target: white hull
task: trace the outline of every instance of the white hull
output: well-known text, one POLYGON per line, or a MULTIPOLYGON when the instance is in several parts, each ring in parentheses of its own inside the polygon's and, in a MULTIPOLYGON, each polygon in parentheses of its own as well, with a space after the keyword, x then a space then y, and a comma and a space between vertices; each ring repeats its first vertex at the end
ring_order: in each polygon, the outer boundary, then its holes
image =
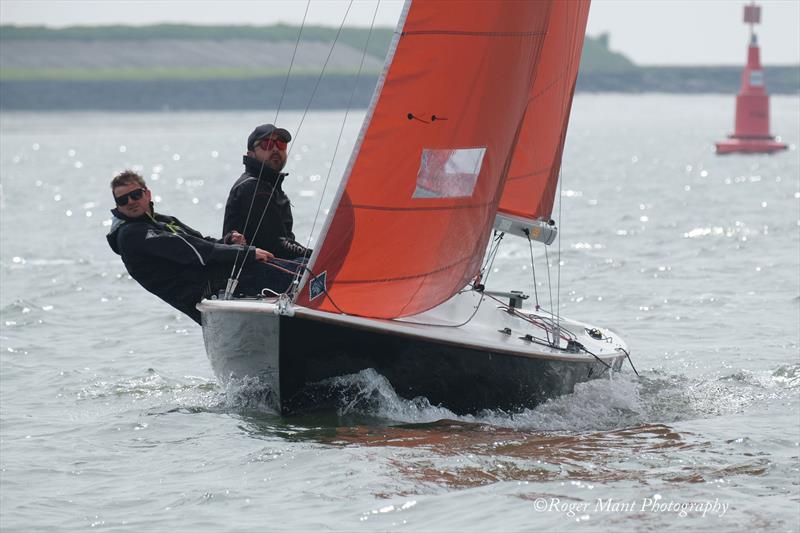
POLYGON ((205 300, 198 305, 203 317, 204 341, 215 373, 223 382, 232 379, 257 378, 272 392, 277 407, 286 412, 313 406, 319 398, 314 384, 329 378, 373 367, 386 376, 401 396, 425 396, 458 412, 494 408, 513 409, 533 406, 549 397, 571 392, 577 382, 594 378, 620 368, 627 354, 627 346, 615 333, 563 318, 556 325, 562 337, 559 348, 551 345, 555 323, 548 314, 517 310, 509 312, 505 301, 490 297, 469 291, 457 295, 436 308, 412 317, 393 320, 381 320, 328 313, 295 306, 281 315, 276 300, 205 300), (485 387, 472 398, 475 387, 485 387))

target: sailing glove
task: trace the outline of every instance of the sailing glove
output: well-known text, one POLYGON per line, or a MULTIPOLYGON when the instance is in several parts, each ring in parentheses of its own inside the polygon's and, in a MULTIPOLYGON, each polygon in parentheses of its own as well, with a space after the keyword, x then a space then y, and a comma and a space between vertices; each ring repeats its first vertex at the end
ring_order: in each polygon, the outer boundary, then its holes
POLYGON ((292 259, 300 257, 310 257, 313 251, 313 250, 305 247, 293 240, 288 238, 280 238, 276 255, 280 258, 288 259, 292 259))

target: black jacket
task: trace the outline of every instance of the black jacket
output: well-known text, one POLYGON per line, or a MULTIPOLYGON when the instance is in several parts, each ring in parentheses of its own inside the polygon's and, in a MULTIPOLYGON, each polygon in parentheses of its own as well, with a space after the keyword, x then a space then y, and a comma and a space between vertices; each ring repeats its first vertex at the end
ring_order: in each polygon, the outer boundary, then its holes
POLYGON ((224 288, 238 253, 239 259, 238 264, 254 261, 254 248, 224 244, 218 240, 202 235, 173 217, 155 213, 132 219, 113 209, 114 219, 107 240, 113 251, 120 255, 129 274, 147 290, 200 323, 200 313, 194 306, 203 298, 224 288))
POLYGON ((243 234, 250 245, 269 251, 279 258, 291 259, 304 255, 311 255, 309 251, 294 241, 295 237, 292 231, 293 219, 290 200, 281 187, 286 174, 278 172, 252 157, 245 155, 243 159, 245 171, 234 184, 230 191, 226 206, 223 225, 223 235, 235 230, 243 234), (257 227, 259 231, 254 235, 257 227))

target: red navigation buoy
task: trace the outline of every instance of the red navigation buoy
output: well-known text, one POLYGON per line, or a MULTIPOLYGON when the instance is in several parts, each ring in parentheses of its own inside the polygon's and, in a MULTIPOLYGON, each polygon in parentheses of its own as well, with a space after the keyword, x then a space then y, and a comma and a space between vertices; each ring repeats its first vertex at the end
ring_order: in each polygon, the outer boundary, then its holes
POLYGON ((750 40, 747 63, 742 74, 742 83, 736 101, 735 132, 726 140, 715 143, 717 154, 725 154, 738 152, 751 153, 770 153, 788 148, 786 144, 779 142, 770 134, 769 121, 769 98, 764 85, 764 76, 760 61, 760 51, 753 25, 760 23, 760 7, 753 3, 745 6, 744 15, 744 22, 750 24, 750 40))

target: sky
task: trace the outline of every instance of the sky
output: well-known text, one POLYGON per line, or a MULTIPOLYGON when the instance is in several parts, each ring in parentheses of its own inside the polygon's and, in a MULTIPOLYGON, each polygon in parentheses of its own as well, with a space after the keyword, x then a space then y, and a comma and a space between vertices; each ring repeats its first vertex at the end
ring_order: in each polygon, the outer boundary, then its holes
MULTIPOLYGON (((742 65, 746 58, 748 27, 741 21, 745 0, 593 0, 586 34, 593 36, 606 32, 610 34, 610 48, 624 54, 639 65, 742 65)), ((348 0, 296 0, 0 0, 0 23, 7 24, 59 27, 74 25, 129 24, 136 25, 159 23, 266 25, 278 23, 301 24, 308 4, 307 24, 338 26, 347 10, 348 0)), ((756 27, 762 50, 762 63, 769 65, 800 65, 800 0, 761 0, 762 24, 756 27)), ((354 0, 347 18, 347 25, 369 26, 377 4, 376 25, 395 27, 403 5, 401 0, 354 0)))

